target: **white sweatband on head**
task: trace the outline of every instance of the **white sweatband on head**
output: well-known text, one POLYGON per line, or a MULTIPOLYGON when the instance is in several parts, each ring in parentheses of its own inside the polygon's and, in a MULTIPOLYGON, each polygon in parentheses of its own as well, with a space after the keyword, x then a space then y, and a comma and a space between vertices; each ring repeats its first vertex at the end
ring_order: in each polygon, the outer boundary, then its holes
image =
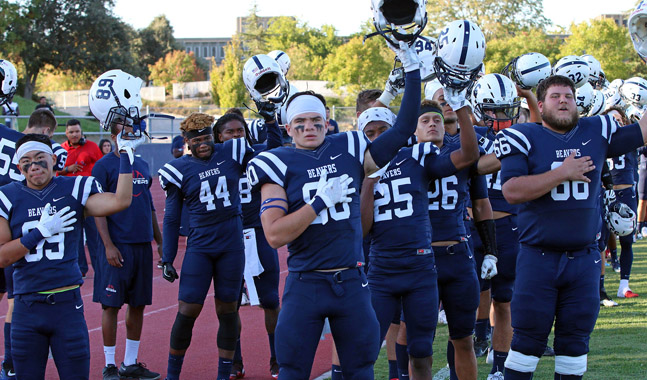
POLYGON ((292 100, 287 108, 287 124, 290 124, 295 117, 302 114, 307 113, 316 113, 320 114, 323 120, 326 121, 326 112, 325 107, 321 100, 314 96, 310 95, 301 95, 296 97, 292 100))
POLYGON ((27 153, 33 151, 43 152, 46 153, 53 154, 52 148, 45 144, 40 142, 34 141, 28 141, 20 146, 16 152, 15 158, 16 156, 18 161, 27 153))
POLYGON ((373 121, 383 121, 389 124, 389 126, 393 126, 396 116, 391 110, 385 107, 373 107, 367 109, 361 113, 358 119, 358 130, 363 131, 367 124, 373 121))
POLYGON ((438 79, 435 79, 431 81, 426 83, 424 89, 425 99, 429 100, 433 100, 433 98, 435 94, 438 90, 444 88, 438 79))

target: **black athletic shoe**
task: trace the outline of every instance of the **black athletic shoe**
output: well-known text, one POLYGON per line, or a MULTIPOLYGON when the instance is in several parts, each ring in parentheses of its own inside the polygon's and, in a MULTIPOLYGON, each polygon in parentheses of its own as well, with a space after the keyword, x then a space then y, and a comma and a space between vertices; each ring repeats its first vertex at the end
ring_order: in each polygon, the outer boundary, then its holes
POLYGON ((272 378, 277 379, 279 374, 279 366, 275 358, 271 358, 270 361, 270 373, 272 377, 272 378))
POLYGON ((119 376, 125 379, 150 380, 156 380, 161 378, 160 374, 151 371, 147 369, 144 363, 137 363, 132 365, 126 366, 122 362, 118 372, 119 376))
POLYGON ((554 352, 553 348, 547 345, 543 354, 541 355, 544 356, 555 356, 555 352, 554 352))
POLYGON ((105 367, 104 367, 102 372, 103 378, 103 380, 120 380, 119 371, 119 370, 115 365, 111 364, 110 364, 105 367))
POLYGON ((488 340, 480 340, 476 338, 474 340, 474 348, 475 356, 477 357, 481 357, 485 355, 486 355, 489 345, 489 344, 488 340))
POLYGON ((614 262, 613 260, 611 264, 614 271, 614 272, 619 273, 620 273, 621 269, 619 261, 615 260, 614 262))

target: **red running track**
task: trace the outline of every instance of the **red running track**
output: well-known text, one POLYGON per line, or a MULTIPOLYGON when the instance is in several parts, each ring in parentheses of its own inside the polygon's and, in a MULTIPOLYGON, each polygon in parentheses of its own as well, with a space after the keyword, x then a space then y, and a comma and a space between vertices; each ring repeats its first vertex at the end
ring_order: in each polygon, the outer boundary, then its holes
MULTIPOLYGON (((138 360, 146 364, 149 369, 162 373, 162 380, 166 373, 170 333, 177 311, 177 299, 179 280, 171 284, 162 278, 160 270, 155 267, 153 282, 153 304, 146 308, 144 324, 138 360)), ((216 339, 218 325, 213 296, 212 288, 194 328, 192 342, 185 359, 182 374, 183 380, 210 379, 216 377, 218 358, 216 339)), ((251 380, 262 379, 272 379, 269 372, 269 345, 264 323, 264 313, 260 307, 245 306, 240 309, 242 325, 241 344, 246 373, 245 379, 251 380)), ((89 331, 91 351, 90 379, 101 379, 101 373, 105 364, 101 331, 101 305, 92 302, 93 280, 94 274, 91 269, 85 283, 81 288, 85 306, 85 315, 89 331)), ((329 335, 325 340, 320 342, 311 374, 313 379, 330 369, 331 351, 331 339, 329 335)), ((122 308, 119 317, 116 360, 119 364, 123 359, 125 344, 125 308, 122 308)), ((165 195, 155 178, 152 189, 158 220, 162 225, 165 195)), ((282 293, 287 271, 287 250, 283 248, 278 251, 281 270, 280 283, 280 295, 282 293)), ((53 360, 49 359, 45 380, 54 380, 59 378, 53 360)), ((181 267, 186 245, 181 237, 176 267, 181 267)), ((8 305, 4 300, 0 305, 0 316, 3 321, 8 305)), ((0 344, 0 353, 4 356, 4 346, 0 344)))

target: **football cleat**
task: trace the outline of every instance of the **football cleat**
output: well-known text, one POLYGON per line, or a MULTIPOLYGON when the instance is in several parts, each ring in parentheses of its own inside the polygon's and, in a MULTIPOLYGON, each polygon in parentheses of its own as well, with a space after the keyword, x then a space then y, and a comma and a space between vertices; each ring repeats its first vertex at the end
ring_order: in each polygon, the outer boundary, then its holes
POLYGON ((608 295, 605 290, 601 290, 600 293, 600 305, 607 307, 611 307, 618 306, 618 303, 612 300, 608 295))
POLYGON ((474 340, 474 349, 475 355, 477 358, 486 355, 488 351, 489 346, 489 342, 486 338, 486 340, 480 340, 475 337, 474 340))
POLYGON ((270 361, 270 373, 272 377, 272 378, 277 379, 279 374, 279 367, 278 363, 275 358, 271 358, 270 361))
POLYGON ((619 273, 620 273, 621 269, 620 264, 617 260, 612 260, 611 264, 613 268, 614 272, 619 273))
POLYGON ((438 320, 438 324, 442 324, 444 325, 448 324, 446 315, 445 310, 441 310, 439 311, 438 320))
POLYGON ((105 367, 104 367, 102 372, 103 380, 120 380, 119 371, 119 370, 114 364, 110 364, 105 367))
POLYGON ((250 300, 248 295, 246 295, 248 294, 244 292, 242 293, 241 302, 241 306, 250 305, 250 300))
POLYGON ((642 227, 641 230, 641 234, 644 236, 642 237, 646 237, 647 235, 647 227, 642 227))
POLYGON ((487 380, 504 380, 504 376, 502 372, 498 371, 493 374, 489 374, 487 377, 487 380))
POLYGON ((541 355, 544 356, 555 356, 555 352, 553 348, 547 345, 543 354, 541 355))
POLYGON ((488 353, 486 359, 486 364, 493 364, 494 360, 494 351, 492 347, 489 347, 488 349, 488 353))
POLYGON ((622 298, 635 298, 640 296, 638 294, 633 292, 632 290, 627 287, 628 288, 620 289, 618 291, 617 297, 622 298))
POLYGON ((156 380, 161 378, 160 374, 151 371, 147 369, 144 363, 136 363, 131 365, 125 366, 123 362, 122 362, 118 371, 118 375, 123 379, 151 380, 156 380))
POLYGON ((12 366, 5 362, 2 362, 2 367, 0 371, 0 380, 7 380, 16 379, 16 375, 12 366))
POLYGON ((229 379, 231 380, 240 379, 244 378, 245 374, 244 366, 242 362, 234 362, 231 370, 229 379))

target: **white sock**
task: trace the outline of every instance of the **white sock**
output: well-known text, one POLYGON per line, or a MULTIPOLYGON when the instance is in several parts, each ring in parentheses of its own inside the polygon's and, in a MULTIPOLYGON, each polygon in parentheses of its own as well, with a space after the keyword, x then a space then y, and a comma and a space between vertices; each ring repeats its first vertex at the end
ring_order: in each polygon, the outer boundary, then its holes
POLYGON ((124 360, 123 362, 125 366, 136 364, 138 352, 140 341, 126 339, 126 346, 124 360))
POLYGON ((629 280, 625 279, 621 279, 620 282, 619 289, 624 291, 625 289, 629 288, 629 280))
POLYGON ((104 349, 105 361, 107 367, 109 364, 116 365, 115 360, 115 353, 116 347, 114 346, 103 346, 104 349))

